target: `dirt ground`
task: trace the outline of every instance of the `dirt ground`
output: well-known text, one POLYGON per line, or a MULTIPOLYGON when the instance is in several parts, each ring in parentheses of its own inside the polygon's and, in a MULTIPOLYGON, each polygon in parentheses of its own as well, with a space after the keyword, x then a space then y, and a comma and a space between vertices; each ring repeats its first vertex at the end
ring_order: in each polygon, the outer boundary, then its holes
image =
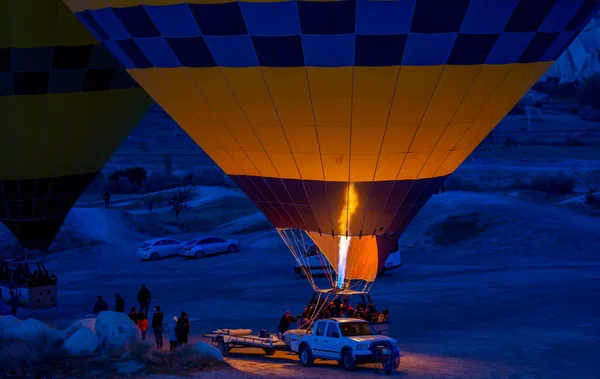
MULTIPOLYGON (((600 375, 597 359, 600 354, 600 286, 599 223, 597 219, 555 207, 529 204, 501 194, 482 194, 462 192, 448 192, 433 198, 414 221, 401 239, 404 266, 379 278, 371 292, 375 306, 391 310, 390 335, 399 340, 403 357, 399 375, 409 378, 559 378, 597 379, 600 375), (431 224, 446 217, 478 211, 488 227, 481 234, 448 247, 434 246, 427 231, 431 224)), ((60 282, 60 307, 33 312, 22 310, 20 318, 34 317, 60 327, 90 312, 97 294, 111 300, 117 291, 126 298, 126 306, 132 306, 140 285, 145 282, 153 293, 153 305, 161 305, 168 317, 186 311, 193 320, 193 340, 216 328, 275 329, 280 316, 287 308, 299 313, 312 293, 307 281, 294 276, 292 256, 274 231, 241 236, 241 250, 238 254, 216 256, 202 260, 167 259, 156 262, 139 262, 134 255, 138 242, 99 245, 51 255, 46 266, 57 274, 60 282)), ((242 351, 226 359, 236 371, 198 373, 199 377, 343 378, 348 377, 375 377, 371 367, 349 374, 327 362, 307 370, 301 367, 294 356, 282 353, 269 357, 242 351)))

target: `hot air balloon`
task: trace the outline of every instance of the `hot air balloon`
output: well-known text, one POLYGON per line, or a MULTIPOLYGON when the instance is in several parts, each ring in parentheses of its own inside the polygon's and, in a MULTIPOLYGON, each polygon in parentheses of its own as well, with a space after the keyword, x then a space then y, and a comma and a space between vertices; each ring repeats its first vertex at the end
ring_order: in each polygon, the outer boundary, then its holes
POLYGON ((125 71, 123 67, 88 31, 61 0, 0 0, 0 155, 0 219, 16 237, 24 248, 45 250, 50 246, 70 209, 113 153, 129 134, 154 102, 125 71))
POLYGON ((439 186, 465 159, 551 65, 599 9, 597 0, 479 0, 319 1, 145 0, 97 1, 69 0, 65 1, 96 36, 101 39, 140 84, 261 209, 300 260, 308 237, 318 246, 336 273, 331 286, 340 289, 367 288, 375 279, 376 273, 406 227, 439 186))

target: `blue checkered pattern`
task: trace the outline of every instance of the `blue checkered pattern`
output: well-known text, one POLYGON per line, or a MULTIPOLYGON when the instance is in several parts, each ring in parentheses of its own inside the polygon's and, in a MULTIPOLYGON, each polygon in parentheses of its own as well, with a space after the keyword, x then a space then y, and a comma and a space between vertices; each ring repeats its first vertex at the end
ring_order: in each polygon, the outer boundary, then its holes
POLYGON ((235 2, 216 4, 180 4, 165 6, 137 6, 126 8, 108 8, 81 12, 77 15, 99 39, 129 68, 209 67, 213 66, 236 67, 268 66, 275 67, 317 66, 322 67, 411 65, 415 66, 529 63, 556 60, 600 8, 599 0, 399 0, 391 1, 349 0, 326 2, 298 1, 272 2, 235 2))

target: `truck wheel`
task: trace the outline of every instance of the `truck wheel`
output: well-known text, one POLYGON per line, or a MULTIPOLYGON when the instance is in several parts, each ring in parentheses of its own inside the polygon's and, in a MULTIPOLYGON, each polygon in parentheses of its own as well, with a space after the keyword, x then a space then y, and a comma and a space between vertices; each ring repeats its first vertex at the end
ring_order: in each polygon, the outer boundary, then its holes
POLYGON ((342 364, 346 372, 347 371, 353 371, 356 367, 356 362, 350 350, 346 349, 342 351, 342 364))
POLYGON ((274 349, 268 348, 264 348, 265 355, 269 356, 273 356, 275 354, 276 350, 274 349))
POLYGON ((308 367, 312 366, 314 362, 314 358, 309 348, 305 345, 301 345, 299 349, 298 354, 302 366, 307 367, 308 367))

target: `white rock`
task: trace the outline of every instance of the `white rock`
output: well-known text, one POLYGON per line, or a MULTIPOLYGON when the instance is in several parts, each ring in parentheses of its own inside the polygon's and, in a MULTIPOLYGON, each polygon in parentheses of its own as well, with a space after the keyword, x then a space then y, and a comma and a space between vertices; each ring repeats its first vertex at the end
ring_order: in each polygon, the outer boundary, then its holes
POLYGON ((63 330, 59 330, 52 328, 48 328, 45 333, 46 345, 49 348, 53 348, 63 343, 68 336, 67 332, 63 330))
POLYGON ((94 318, 85 318, 87 319, 82 319, 75 322, 65 329, 66 330, 67 334, 71 335, 81 328, 85 328, 95 333, 95 329, 96 319, 94 318))
POLYGON ((0 316, 0 342, 3 338, 4 332, 4 330, 17 326, 21 321, 13 316, 11 315, 9 316, 0 316))
POLYGON ((198 342, 193 345, 194 350, 200 354, 200 355, 208 357, 212 357, 220 361, 223 361, 223 356, 221 352, 216 348, 210 344, 209 344, 202 342, 198 342))
POLYGON ((17 341, 27 343, 40 343, 45 342, 46 331, 49 327, 44 323, 35 319, 28 319, 11 328, 4 329, 3 334, 3 339, 6 340, 17 341))
POLYGON ((98 314, 95 325, 95 333, 102 338, 103 344, 105 347, 115 349, 122 349, 132 344, 138 343, 141 339, 141 332, 137 326, 125 313, 110 311, 103 311, 98 314))
POLYGON ((98 337, 95 333, 90 330, 86 328, 80 328, 72 335, 65 340, 63 347, 70 355, 74 356, 89 355, 96 351, 99 346, 99 341, 98 337))

